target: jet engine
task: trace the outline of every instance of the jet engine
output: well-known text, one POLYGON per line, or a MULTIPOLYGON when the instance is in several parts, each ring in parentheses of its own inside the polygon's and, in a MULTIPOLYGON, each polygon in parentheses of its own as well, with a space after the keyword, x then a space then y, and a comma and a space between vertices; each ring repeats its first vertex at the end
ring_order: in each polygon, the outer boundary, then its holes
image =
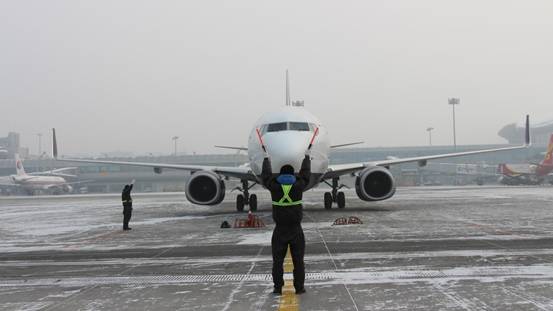
POLYGON ((189 201, 195 204, 202 205, 215 205, 220 203, 224 199, 225 193, 225 185, 222 179, 216 174, 210 171, 202 171, 192 174, 186 186, 186 196, 189 201))
POLYGON ((394 179, 389 170, 383 167, 369 167, 360 172, 360 173, 356 179, 355 186, 357 195, 361 200, 368 201, 378 201, 385 200, 391 197, 395 194, 396 188, 394 179))

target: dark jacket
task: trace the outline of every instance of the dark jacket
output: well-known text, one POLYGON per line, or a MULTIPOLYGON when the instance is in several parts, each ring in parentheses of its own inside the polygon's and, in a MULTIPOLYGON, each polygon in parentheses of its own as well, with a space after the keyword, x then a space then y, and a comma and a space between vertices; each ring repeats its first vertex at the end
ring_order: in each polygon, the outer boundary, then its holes
POLYGON ((126 186, 123 190, 122 194, 122 198, 123 206, 132 206, 132 202, 131 193, 133 187, 132 183, 128 188, 126 186))
MULTIPOLYGON (((277 226, 296 226, 300 224, 303 217, 301 204, 287 207, 273 205, 273 212, 272 210, 273 219, 277 226)), ((311 159, 307 154, 304 159, 299 173, 296 177, 296 181, 291 188, 289 195, 293 201, 302 201, 303 193, 309 184, 311 173, 311 159)), ((271 166, 269 158, 265 158, 263 162, 262 171, 262 180, 265 186, 271 193, 272 201, 279 201, 284 195, 281 185, 277 181, 278 175, 272 175, 271 166)))

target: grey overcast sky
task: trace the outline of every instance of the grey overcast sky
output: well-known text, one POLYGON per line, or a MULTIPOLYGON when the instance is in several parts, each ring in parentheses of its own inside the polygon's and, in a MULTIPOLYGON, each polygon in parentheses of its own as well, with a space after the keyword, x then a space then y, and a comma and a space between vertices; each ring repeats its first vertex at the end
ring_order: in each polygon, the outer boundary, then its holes
POLYGON ((434 126, 434 144, 451 144, 451 108, 447 104, 447 97, 461 97, 461 104, 458 108, 458 144, 504 143, 496 132, 507 123, 521 121, 527 112, 535 122, 553 120, 553 1, 464 0, 299 1, 139 1, 135 0, 117 1, 14 1, 0 1, 0 137, 11 131, 21 132, 23 143, 36 152, 37 132, 49 135, 49 128, 57 127, 63 153, 124 151, 141 152, 171 152, 171 136, 180 135, 179 146, 190 152, 215 152, 214 144, 245 145, 251 125, 261 114, 284 104, 284 70, 290 69, 292 98, 305 100, 306 108, 318 116, 329 129, 334 144, 362 139, 369 146, 427 145, 426 127, 434 126))

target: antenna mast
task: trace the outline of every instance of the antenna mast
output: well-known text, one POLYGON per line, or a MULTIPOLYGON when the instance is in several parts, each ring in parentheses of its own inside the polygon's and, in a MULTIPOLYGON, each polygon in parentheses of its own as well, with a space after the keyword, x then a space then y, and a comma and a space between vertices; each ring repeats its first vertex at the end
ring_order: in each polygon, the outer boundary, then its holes
POLYGON ((288 70, 286 70, 286 106, 290 106, 290 96, 289 81, 288 70))

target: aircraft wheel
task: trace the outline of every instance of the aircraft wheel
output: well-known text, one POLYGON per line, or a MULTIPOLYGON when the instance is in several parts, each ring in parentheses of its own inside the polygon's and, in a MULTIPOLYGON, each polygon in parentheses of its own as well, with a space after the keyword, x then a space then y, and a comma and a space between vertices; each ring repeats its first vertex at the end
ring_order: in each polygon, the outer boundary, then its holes
POLYGON ((338 192, 337 197, 337 202, 338 208, 342 209, 345 208, 346 203, 345 199, 345 195, 344 192, 338 192))
POLYGON ((325 192, 324 195, 324 208, 327 209, 331 209, 333 200, 332 199, 332 194, 329 192, 325 192))
POLYGON ((256 194, 251 194, 250 197, 249 203, 250 211, 255 212, 253 211, 257 211, 257 198, 256 194))
POLYGON ((236 196, 236 207, 237 211, 242 212, 244 209, 245 202, 244 201, 244 196, 240 194, 236 196))

